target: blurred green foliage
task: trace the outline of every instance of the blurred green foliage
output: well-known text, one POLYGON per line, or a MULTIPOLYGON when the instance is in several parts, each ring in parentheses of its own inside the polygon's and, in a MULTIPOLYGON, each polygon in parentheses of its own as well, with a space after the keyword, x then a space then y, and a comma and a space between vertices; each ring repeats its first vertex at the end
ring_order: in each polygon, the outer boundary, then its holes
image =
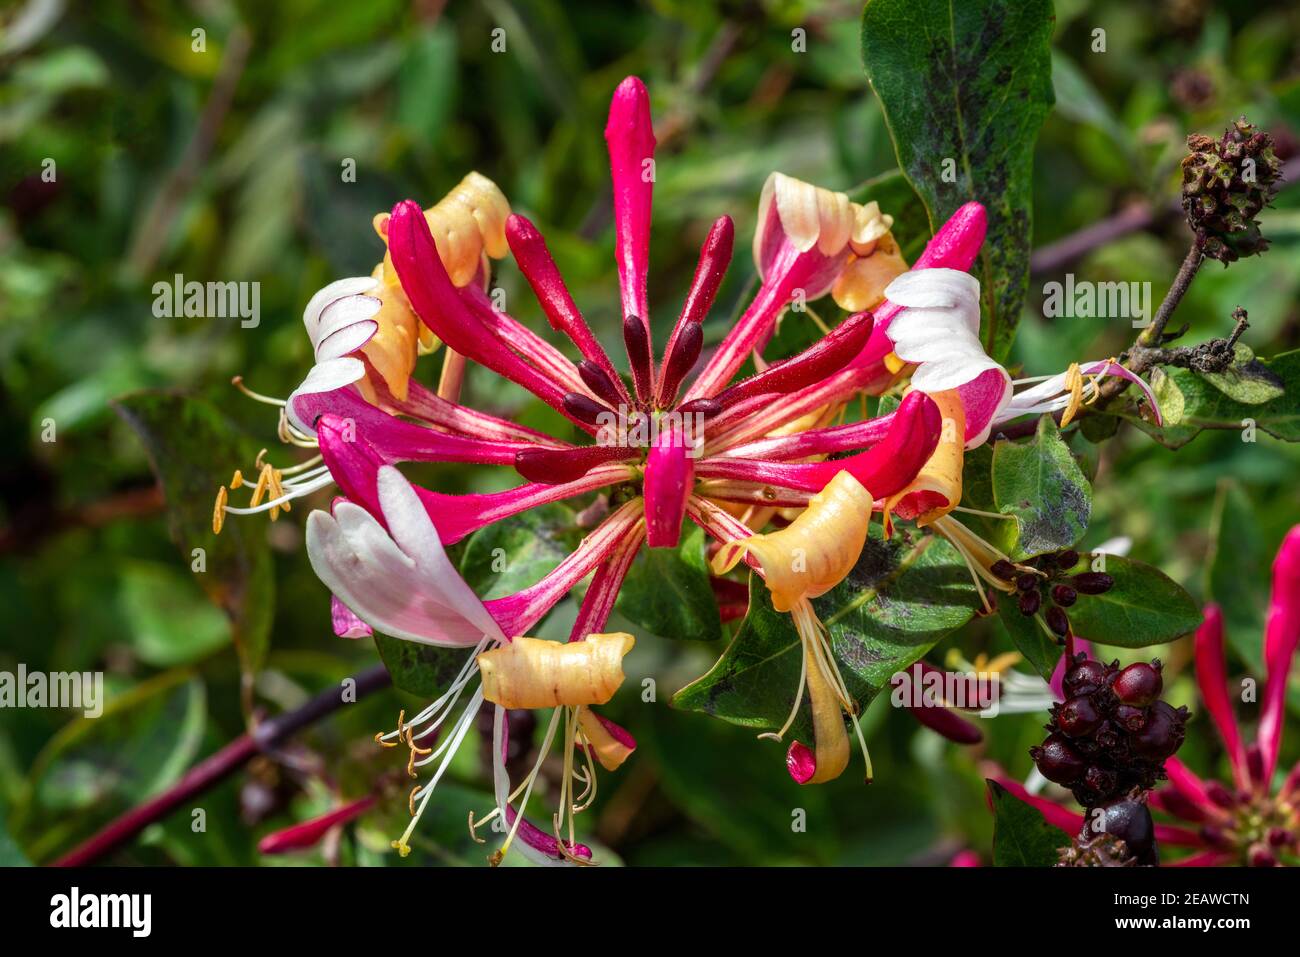
MULTIPOLYGON (((184 552, 176 551, 142 444, 109 401, 141 388, 179 389, 203 398, 246 432, 241 460, 223 462, 211 446, 211 490, 262 445, 276 447, 274 414, 229 387, 234 374, 264 393, 287 395, 313 358, 298 316, 311 293, 332 279, 369 270, 383 251, 370 217, 408 195, 430 205, 472 168, 489 175, 544 232, 578 302, 603 340, 616 341, 618 309, 602 125, 611 90, 630 72, 649 84, 660 135, 650 289, 657 331, 672 322, 709 223, 726 212, 736 220, 739 250, 706 333, 715 339, 754 275, 747 249, 762 181, 774 169, 843 190, 895 170, 894 149, 858 61, 859 4, 659 0, 633 5, 552 0, 184 3, 144 0, 127 3, 13 5, 0 15, 0 398, 5 455, 0 466, 0 669, 105 670, 110 710, 92 722, 56 709, 0 712, 1 861, 48 861, 245 729, 245 708, 283 710, 376 660, 373 643, 333 637, 326 595, 301 550, 303 507, 277 522, 243 520, 276 595, 264 665, 244 688, 229 621, 211 608, 184 552), (261 324, 153 316, 153 283, 185 279, 260 282, 261 324), (792 51, 793 30, 806 30, 806 53, 792 51), (495 28, 505 29, 506 51, 492 52, 495 28)), ((981 760, 1024 777, 1040 720, 1007 716, 986 727, 985 745, 959 751, 879 701, 865 715, 878 782, 800 789, 785 776, 779 752, 743 729, 667 707, 669 694, 710 667, 722 642, 672 643, 649 636, 637 644, 637 671, 657 679, 657 703, 644 707, 630 685, 612 711, 642 742, 636 758, 603 782, 590 837, 614 859, 636 864, 943 863, 961 846, 988 854, 993 823, 984 802, 981 760)), ((1052 71, 1056 98, 1033 163, 1035 248, 1139 201, 1172 202, 1184 137, 1245 114, 1294 152, 1300 124, 1300 10, 1285 0, 1227 7, 1200 0, 1059 0, 1052 71)), ((1226 601, 1235 672, 1258 667, 1263 572, 1286 528, 1300 517, 1295 483, 1300 451, 1270 436, 1208 431, 1174 453, 1127 425, 1102 447, 1075 435, 1071 445, 1096 471, 1086 548, 1120 534, 1133 539, 1132 557, 1157 566, 1195 594, 1226 601)), ((393 690, 358 703, 202 798, 205 832, 182 809, 113 860, 193 864, 320 863, 323 853, 259 859, 256 837, 365 793, 399 769, 369 739, 419 699, 393 690)), ((1225 270, 1208 264, 1177 314, 1193 341, 1228 332, 1235 305, 1251 312, 1246 342, 1263 359, 1300 346, 1300 200, 1292 190, 1261 218, 1273 250, 1225 270)), ((1033 375, 1120 352, 1132 337, 1127 323, 1041 317, 1042 277, 1033 278, 1011 359, 1033 375)), ((463 824, 467 810, 489 806, 481 746, 463 749, 406 865, 482 861, 463 824)), ((1159 301, 1188 240, 1176 218, 1097 249, 1072 269, 1090 280, 1152 281, 1159 301)), ((407 814, 397 791, 341 843, 339 861, 398 865, 387 844, 407 814)), ((470 371, 470 402, 536 425, 555 422, 523 393, 470 371)), ((967 627, 930 654, 1010 647, 995 618, 967 627)), ((514 315, 540 329, 545 323, 511 262, 498 270, 514 315)), ((441 466, 423 474, 444 489, 499 487, 501 476, 441 466)), ((1186 642, 1164 649, 1176 703, 1194 703, 1186 642)), ((1220 758, 1204 717, 1196 718, 1183 756, 1207 773, 1220 758)), ((906 250, 926 238, 899 234, 906 250)), ((1283 762, 1300 751, 1293 732, 1283 762)))

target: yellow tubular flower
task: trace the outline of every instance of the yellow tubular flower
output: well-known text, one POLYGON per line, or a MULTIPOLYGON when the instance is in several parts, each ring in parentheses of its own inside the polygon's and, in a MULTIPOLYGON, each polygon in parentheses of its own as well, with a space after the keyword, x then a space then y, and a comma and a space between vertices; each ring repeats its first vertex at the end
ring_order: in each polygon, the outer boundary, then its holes
POLYGON ((523 636, 515 638, 507 644, 478 656, 484 699, 510 709, 532 709, 563 706, 570 707, 607 703, 623 682, 622 659, 634 645, 634 637, 625 633, 589 634, 583 641, 564 643, 523 636))
POLYGON ((792 774, 799 783, 819 783, 837 778, 849 763, 849 740, 842 717, 846 712, 851 717, 866 763, 868 781, 871 777, 871 763, 857 720, 857 705, 848 692, 836 662, 829 635, 817 616, 810 601, 834 588, 854 567, 866 542, 873 500, 871 493, 846 471, 839 472, 787 528, 743 539, 721 549, 713 561, 714 574, 722 574, 734 567, 746 551, 759 561, 776 611, 790 612, 801 641, 803 656, 801 685, 786 723, 773 737, 779 740, 797 717, 806 686, 812 712, 815 743, 812 753, 795 741, 786 760, 792 774))
MULTIPOLYGON (((502 259, 509 252, 503 228, 512 211, 507 200, 495 183, 475 171, 470 173, 439 202, 424 212, 439 255, 455 286, 464 287, 478 276, 488 279, 488 258, 502 259)), ((390 257, 386 252, 383 262, 377 265, 372 274, 379 284, 370 295, 380 299, 383 306, 374 317, 379 329, 361 351, 397 399, 406 399, 408 382, 418 355, 436 350, 438 342, 429 329, 416 317, 401 287, 390 257)), ((372 222, 377 234, 386 242, 389 213, 379 213, 372 222)), ((368 382, 360 385, 368 400, 376 398, 368 382)))
POLYGON ((905 519, 914 519, 917 527, 924 527, 955 509, 961 501, 965 435, 965 415, 959 394, 955 389, 929 394, 938 407, 942 416, 942 428, 939 443, 928 461, 909 486, 886 500, 885 514, 887 523, 891 512, 905 519))
POLYGON ((871 251, 853 256, 834 283, 831 294, 837 305, 851 313, 874 309, 884 301, 884 290, 897 276, 907 271, 909 267, 890 232, 885 232, 873 245, 871 251))

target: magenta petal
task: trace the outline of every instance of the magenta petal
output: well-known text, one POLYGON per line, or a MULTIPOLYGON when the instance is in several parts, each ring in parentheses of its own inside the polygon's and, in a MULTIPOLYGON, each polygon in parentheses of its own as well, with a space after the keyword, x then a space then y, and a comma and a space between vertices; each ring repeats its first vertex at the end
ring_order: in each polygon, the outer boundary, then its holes
POLYGON ((813 463, 789 464, 730 458, 709 458, 696 469, 700 478, 716 478, 749 481, 814 492, 820 491, 839 471, 848 471, 877 499, 885 498, 905 488, 915 477, 937 447, 942 427, 942 416, 936 404, 925 393, 913 392, 907 395, 897 410, 884 439, 867 451, 842 459, 813 463))
POLYGON ((259 841, 258 850, 261 854, 270 855, 314 847, 332 829, 359 817, 375 803, 376 797, 369 795, 314 819, 268 834, 259 841))
POLYGON ((1176 757, 1171 757, 1165 760, 1164 769, 1171 786, 1175 789, 1189 802, 1216 818, 1222 817, 1222 809, 1210 797, 1206 786, 1202 780, 1176 757))
MULTIPOLYGON (((564 855, 560 853, 560 845, 556 838, 533 825, 526 819, 519 820, 516 836, 530 847, 557 860, 564 860, 564 855)), ((565 841, 564 849, 572 856, 584 859, 591 859, 592 855, 590 848, 583 844, 565 841)), ((519 815, 510 805, 505 805, 507 825, 513 828, 519 815)))
POLYGON ((397 412, 453 432, 470 437, 498 441, 532 442, 541 445, 562 448, 571 446, 545 434, 458 404, 441 397, 431 389, 413 379, 409 382, 407 399, 399 400, 389 394, 383 396, 384 404, 393 408, 397 412))
MULTIPOLYGON (((476 318, 451 281, 440 259, 427 222, 418 204, 408 199, 394 206, 388 225, 389 252, 403 289, 419 319, 452 349, 526 388, 557 410, 564 412, 563 397, 566 391, 548 376, 516 355, 476 318)), ((590 432, 587 424, 572 420, 590 432)))
POLYGON ((336 636, 354 639, 368 637, 373 634, 372 628, 353 613, 337 596, 331 595, 331 614, 333 629, 336 636))
POLYGON ((616 259, 622 298, 623 316, 639 316, 649 333, 647 286, 654 171, 653 163, 656 144, 651 116, 648 92, 643 82, 635 76, 629 76, 619 85, 612 99, 605 135, 609 153, 613 189, 616 236, 616 259))
POLYGON ((679 427, 661 430, 655 443, 648 452, 644 470, 644 490, 648 545, 653 548, 664 547, 675 547, 678 543, 685 515, 687 498, 693 486, 694 466, 693 449, 688 447, 679 427))
POLYGON ((763 371, 728 388, 717 397, 726 406, 730 406, 746 398, 767 393, 790 393, 822 380, 841 369, 859 353, 870 335, 873 325, 872 314, 864 312, 851 316, 811 347, 795 356, 772 365, 763 371))
POLYGON ((1267 677, 1262 699, 1257 739, 1264 761, 1262 784, 1268 786, 1276 766, 1281 745, 1287 686, 1292 660, 1300 643, 1300 525, 1292 527, 1285 537, 1274 561, 1271 597, 1263 648, 1267 677))
POLYGON ((613 556, 630 535, 639 534, 642 504, 638 499, 624 504, 584 538, 578 548, 535 584, 512 595, 484 602, 486 606, 505 634, 512 637, 525 634, 584 578, 613 556))
POLYGON ((968 849, 963 849, 955 854, 949 863, 948 867, 963 868, 977 868, 983 866, 979 854, 972 850, 968 849))
POLYGON ((570 633, 570 641, 584 640, 589 634, 602 632, 614 607, 621 587, 644 539, 644 527, 635 525, 624 536, 609 558, 597 568, 586 594, 583 598, 578 614, 570 633))
POLYGON ((667 407, 675 400, 678 387, 689 368, 680 368, 681 363, 673 367, 670 380, 669 360, 676 355, 680 339, 688 327, 702 325, 713 303, 732 256, 734 241, 734 225, 730 217, 724 216, 716 220, 702 246, 695 273, 676 325, 664 350, 665 361, 657 391, 659 407, 667 407))
MULTIPOLYGON (((977 202, 968 202, 958 209, 930 240, 922 254, 913 265, 911 269, 946 268, 966 271, 971 268, 979 254, 987 229, 987 215, 983 206, 977 202)), ((874 380, 887 383, 893 376, 884 369, 883 360, 894 348, 886 333, 889 324, 901 309, 897 304, 887 302, 875 311, 875 327, 866 345, 855 361, 857 367, 872 370, 874 380)))
POLYGON ((810 429, 790 435, 760 439, 721 450, 718 454, 731 457, 785 461, 854 450, 867 449, 880 442, 886 435, 895 413, 891 412, 873 419, 820 429, 810 429))
POLYGON ((634 457, 635 452, 625 447, 596 445, 567 449, 557 449, 530 447, 519 450, 514 457, 515 468, 525 478, 535 482, 552 485, 576 480, 599 465, 634 457))
POLYGON ((1224 653, 1224 639, 1222 615, 1217 605, 1211 604, 1204 609, 1204 621, 1195 634, 1195 671, 1203 702, 1216 726, 1232 764, 1236 784, 1240 788, 1249 788, 1249 774, 1234 712, 1227 690, 1227 677, 1224 653))
POLYGON ((636 738, 622 726, 599 714, 593 708, 587 708, 591 714, 612 737, 622 745, 630 750, 635 750, 637 746, 636 738))
MULTIPOLYGON (((575 303, 540 233, 531 221, 518 214, 512 214, 506 222, 506 237, 518 265, 542 307, 552 328, 563 333, 575 344, 583 357, 599 366, 611 382, 622 390, 621 381, 608 356, 592 332, 575 303)), ((624 400, 631 400, 624 392, 624 400)))
POLYGON ((1083 816, 1045 798, 1029 793, 1020 782, 1010 778, 1004 774, 999 774, 992 779, 1017 798, 1039 810, 1049 824, 1064 831, 1072 838, 1082 830, 1084 820, 1083 816))
POLYGON ((791 743, 786 756, 786 765, 791 778, 798 784, 806 784, 816 774, 816 762, 815 753, 806 746, 796 740, 791 743))

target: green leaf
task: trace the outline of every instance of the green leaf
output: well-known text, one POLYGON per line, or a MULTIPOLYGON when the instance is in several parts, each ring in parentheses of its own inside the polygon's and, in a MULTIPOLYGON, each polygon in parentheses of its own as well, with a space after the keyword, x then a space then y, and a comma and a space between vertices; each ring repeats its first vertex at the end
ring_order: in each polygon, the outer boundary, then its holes
POLYGON ((672 639, 712 641, 722 636, 719 610, 709 579, 703 529, 691 525, 677 548, 644 548, 633 564, 618 596, 616 608, 622 615, 656 635, 672 639))
POLYGON ((1227 641, 1243 661, 1258 667, 1261 661, 1261 636, 1263 632, 1263 610, 1267 604, 1270 578, 1269 557, 1257 517, 1245 489, 1236 479, 1228 478, 1219 483, 1211 519, 1210 548, 1205 565, 1205 591, 1207 598, 1221 606, 1227 641))
POLYGON ((1254 357, 1253 351, 1244 343, 1237 343, 1234 349, 1234 360, 1226 370, 1217 373, 1203 372, 1198 374, 1234 401, 1249 405, 1259 405, 1283 396, 1285 389, 1279 377, 1254 357))
POLYGON ((1040 811, 1011 794, 1002 786, 991 780, 987 782, 994 818, 993 859, 995 867, 1053 867, 1060 861, 1056 850, 1067 842, 1061 830, 1047 823, 1040 811))
POLYGON ((1137 648, 1172 641, 1193 631, 1202 620, 1199 605, 1188 592, 1158 569, 1137 561, 1109 554, 1104 556, 1104 569, 1098 564, 1096 570, 1103 571, 1114 579, 1114 587, 1100 595, 1079 595, 1077 602, 1068 612, 1075 633, 1094 642, 1122 647, 1137 648))
POLYGON ((38 861, 90 832, 130 806, 154 796, 176 782, 195 759, 202 741, 206 718, 206 694, 201 680, 186 671, 169 671, 108 700, 99 717, 80 716, 62 728, 37 756, 27 780, 31 804, 20 805, 14 822, 15 832, 24 836, 33 858, 38 861))
POLYGON ((1040 418, 1035 435, 1027 443, 996 442, 992 459, 992 481, 994 500, 999 513, 1015 515, 1018 534, 1012 549, 1009 534, 1003 536, 1012 558, 1017 559, 1072 546, 1081 539, 1087 527, 1092 505, 1091 487, 1049 414, 1040 418))
POLYGON ((1285 441, 1300 442, 1300 350, 1295 350, 1255 362, 1281 383, 1285 391, 1275 398, 1256 404, 1251 404, 1234 399, 1205 377, 1190 370, 1178 368, 1152 370, 1151 384, 1164 417, 1164 426, 1158 426, 1130 413, 1127 417, 1162 444, 1175 449, 1182 447, 1204 429, 1248 430, 1251 435, 1256 428, 1285 441))
POLYGON ((382 661, 396 688, 422 698, 431 699, 438 697, 446 690, 465 664, 468 649, 443 648, 390 637, 375 633, 373 637, 382 661))
POLYGON ((551 571, 579 545, 582 535, 574 511, 566 505, 553 503, 496 522, 474 533, 467 541, 460 565, 461 573, 477 594, 485 600, 507 596, 534 584, 551 571))
POLYGON ((225 645, 230 639, 230 626, 224 615, 206 600, 195 583, 185 578, 190 573, 165 564, 152 562, 131 562, 123 567, 118 597, 129 632, 130 642, 140 660, 155 667, 165 668, 195 662, 225 645))
POLYGON ((862 56, 867 75, 882 105, 902 170, 926 205, 933 231, 966 201, 979 200, 987 209, 990 224, 977 269, 985 308, 982 339, 990 355, 1000 360, 1007 356, 1027 285, 1031 227, 1033 147, 1053 100, 1050 42, 1054 21, 1051 0, 869 0, 862 19, 862 56))
MULTIPOLYGON (((894 674, 915 662, 945 635, 969 621, 978 605, 978 597, 961 557, 945 540, 929 535, 914 539, 899 533, 887 542, 875 525, 855 567, 840 585, 812 603, 828 632, 847 687, 864 710, 894 674)), ((799 688, 801 644, 790 615, 774 611, 766 584, 751 574, 749 611, 733 641, 710 671, 676 693, 673 706, 703 712, 746 727, 773 729, 783 724, 799 688)), ((805 733, 810 720, 806 699, 794 733, 805 733)))
POLYGON ((1015 647, 1044 679, 1050 681, 1063 649, 1044 629, 1038 616, 1024 616, 1018 609, 1014 595, 998 595, 998 614, 1001 623, 1005 628, 1015 647))
POLYGON ((227 521, 221 535, 214 535, 211 526, 215 492, 238 465, 254 460, 257 448, 208 402, 172 393, 150 391, 131 394, 116 401, 113 406, 141 438, 166 498, 171 533, 188 568, 194 568, 196 549, 201 549, 205 570, 194 574, 206 594, 227 616, 244 672, 249 675, 262 667, 268 647, 274 606, 274 575, 263 520, 227 521))

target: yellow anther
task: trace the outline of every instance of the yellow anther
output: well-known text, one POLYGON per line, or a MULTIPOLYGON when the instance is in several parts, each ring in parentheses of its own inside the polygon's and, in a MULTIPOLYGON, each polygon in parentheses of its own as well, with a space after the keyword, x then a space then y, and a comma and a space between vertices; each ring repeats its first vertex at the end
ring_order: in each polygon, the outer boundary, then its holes
POLYGON ((240 488, 244 483, 244 479, 240 470, 236 469, 229 483, 229 489, 234 490, 240 488))
POLYGON ((394 748, 398 746, 397 742, 388 741, 384 740, 384 732, 377 732, 374 737, 375 743, 384 748, 394 748))
POLYGON ((1065 382, 1070 391, 1070 398, 1062 416, 1060 427, 1065 428, 1077 413, 1082 403, 1083 379, 1078 363, 1071 363, 1066 373, 1065 382))
POLYGON ((261 470, 264 466, 264 458, 268 450, 266 448, 262 448, 259 452, 255 460, 255 468, 261 470))
POLYGON ((268 489, 272 470, 269 465, 258 465, 260 470, 258 480, 254 489, 250 503, 250 507, 254 508, 258 506, 268 489))
POLYGON ((411 852, 410 846, 403 840, 393 840, 390 845, 392 848, 398 851, 401 858, 407 857, 411 852))
POLYGON ((478 836, 476 830, 476 823, 474 817, 474 812, 471 810, 468 815, 468 827, 471 838, 478 844, 485 844, 486 840, 478 836))
MULTIPOLYGON (((421 791, 422 785, 417 785, 412 788, 408 797, 408 809, 411 817, 415 817, 416 813, 415 802, 416 795, 421 791)), ((472 819, 472 811, 471 813, 471 821, 472 819)))
POLYGON ((224 486, 220 486, 217 493, 214 508, 212 520, 212 526, 214 534, 220 534, 223 526, 225 510, 227 502, 227 491, 224 486))

